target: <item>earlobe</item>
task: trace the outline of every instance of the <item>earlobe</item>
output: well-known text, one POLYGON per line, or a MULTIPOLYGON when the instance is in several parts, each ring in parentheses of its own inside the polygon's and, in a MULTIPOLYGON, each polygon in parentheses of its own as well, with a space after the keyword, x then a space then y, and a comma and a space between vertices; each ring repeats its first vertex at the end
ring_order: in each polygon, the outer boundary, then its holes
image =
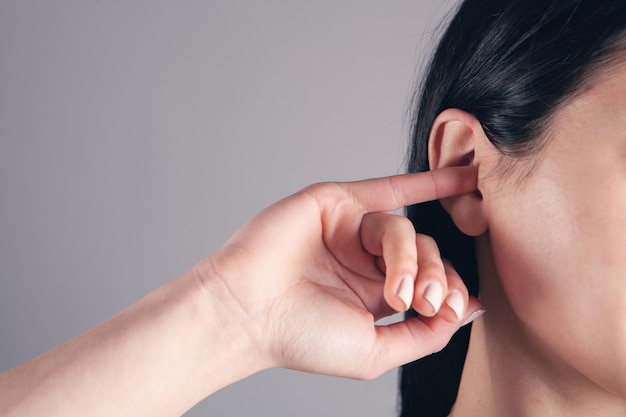
MULTIPOLYGON (((428 145, 430 170, 453 166, 480 165, 481 160, 480 149, 486 138, 485 134, 479 121, 471 114, 459 109, 447 109, 438 115, 432 126, 428 145)), ((488 221, 484 210, 482 194, 478 190, 474 193, 442 199, 441 203, 461 232, 471 236, 478 236, 484 234, 488 229, 488 221)))

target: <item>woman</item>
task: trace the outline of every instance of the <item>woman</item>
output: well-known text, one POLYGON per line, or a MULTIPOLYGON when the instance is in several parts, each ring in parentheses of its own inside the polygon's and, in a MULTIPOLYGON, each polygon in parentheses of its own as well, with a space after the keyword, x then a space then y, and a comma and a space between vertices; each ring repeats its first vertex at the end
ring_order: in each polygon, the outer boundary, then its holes
POLYGON ((622 321, 626 300, 622 274, 626 267, 619 251, 624 245, 624 170, 626 111, 626 70, 623 43, 625 9, 619 2, 559 1, 510 2, 473 0, 464 2, 442 40, 425 84, 416 122, 411 170, 430 172, 347 184, 321 184, 308 188, 266 209, 240 229, 222 248, 181 277, 159 289, 113 319, 58 348, 0 376, 0 410, 7 415, 178 415, 217 389, 260 370, 275 366, 359 378, 371 378, 390 368, 440 350, 458 328, 484 312, 480 301, 470 296, 452 264, 457 267, 473 292, 479 279, 480 297, 489 312, 474 325, 457 397, 457 387, 464 358, 463 343, 455 340, 449 349, 458 369, 447 371, 434 355, 403 370, 403 414, 408 415, 446 415, 456 398, 453 416, 549 415, 624 415, 626 411, 626 335, 622 321), (411 306, 420 315, 386 327, 375 327, 376 319, 411 306), (435 199, 443 204, 410 206, 409 215, 419 231, 432 233, 438 241, 415 232, 411 223, 386 211, 435 199), (451 382, 436 387, 437 380, 451 382))
POLYGON ((470 0, 463 3, 441 39, 424 82, 417 112, 410 158, 411 173, 453 165, 471 165, 479 169, 477 193, 409 208, 408 214, 419 232, 435 236, 444 257, 450 258, 475 295, 480 286, 480 297, 489 313, 472 328, 467 359, 468 331, 459 334, 442 353, 404 367, 402 374, 403 416, 447 416, 461 386, 452 416, 529 415, 626 415, 626 336, 623 320, 626 307, 623 254, 626 194, 623 169, 626 140, 626 5, 624 1, 494 1, 470 0))

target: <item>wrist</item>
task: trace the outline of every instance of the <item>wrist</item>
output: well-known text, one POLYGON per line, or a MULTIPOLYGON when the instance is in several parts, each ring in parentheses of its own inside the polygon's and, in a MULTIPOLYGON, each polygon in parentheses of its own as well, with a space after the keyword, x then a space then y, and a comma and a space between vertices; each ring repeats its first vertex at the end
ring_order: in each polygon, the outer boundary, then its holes
POLYGON ((258 321, 258 315, 251 312, 250 305, 238 297, 237 290, 233 284, 242 277, 237 271, 234 265, 227 266, 230 262, 217 261, 215 257, 209 256, 195 266, 190 272, 194 282, 195 302, 199 304, 199 309, 208 339, 207 343, 214 351, 208 355, 219 355, 222 359, 220 363, 229 367, 233 377, 233 381, 227 381, 226 385, 265 369, 275 366, 264 344, 264 333, 258 321))

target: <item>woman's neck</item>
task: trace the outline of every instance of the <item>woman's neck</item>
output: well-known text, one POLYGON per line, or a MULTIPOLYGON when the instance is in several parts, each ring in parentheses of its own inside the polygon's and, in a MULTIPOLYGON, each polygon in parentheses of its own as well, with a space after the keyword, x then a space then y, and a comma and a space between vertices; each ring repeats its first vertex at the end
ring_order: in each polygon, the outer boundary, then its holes
POLYGON ((626 415, 626 400, 610 394, 552 354, 534 338, 514 312, 508 302, 497 277, 490 254, 488 238, 484 237, 478 241, 479 265, 481 280, 481 299, 487 310, 486 314, 473 324, 469 347, 456 403, 450 416, 454 417, 537 416, 622 416, 626 415))

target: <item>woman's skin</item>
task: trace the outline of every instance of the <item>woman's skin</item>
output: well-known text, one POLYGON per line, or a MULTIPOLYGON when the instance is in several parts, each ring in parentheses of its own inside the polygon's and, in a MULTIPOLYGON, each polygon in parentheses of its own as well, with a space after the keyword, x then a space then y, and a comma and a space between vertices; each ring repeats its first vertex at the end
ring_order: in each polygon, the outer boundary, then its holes
POLYGON ((219 250, 179 278, 158 289, 108 321, 61 346, 0 375, 0 414, 4 416, 60 416, 75 415, 104 416, 178 416, 214 391, 261 370, 273 367, 285 367, 304 371, 357 378, 372 378, 392 368, 439 350, 461 325, 484 311, 479 301, 468 297, 465 287, 453 268, 443 262, 433 239, 417 235, 408 219, 387 212, 414 203, 475 191, 477 174, 475 167, 459 167, 352 183, 332 183, 313 185, 271 206, 249 221, 219 250), (386 326, 375 326, 375 321, 412 304, 423 316, 386 326))
POLYGON ((458 398, 451 415, 455 417, 480 416, 626 416, 626 150, 626 64, 607 71, 589 82, 581 93, 562 107, 549 129, 545 145, 536 157, 514 163, 507 159, 508 171, 501 168, 502 157, 488 141, 476 119, 458 110, 450 110, 440 116, 433 130, 431 148, 431 166, 440 168, 464 154, 473 153, 472 165, 478 168, 480 197, 469 195, 451 198, 445 202, 457 225, 468 233, 477 235, 481 298, 489 314, 474 324, 458 398))

